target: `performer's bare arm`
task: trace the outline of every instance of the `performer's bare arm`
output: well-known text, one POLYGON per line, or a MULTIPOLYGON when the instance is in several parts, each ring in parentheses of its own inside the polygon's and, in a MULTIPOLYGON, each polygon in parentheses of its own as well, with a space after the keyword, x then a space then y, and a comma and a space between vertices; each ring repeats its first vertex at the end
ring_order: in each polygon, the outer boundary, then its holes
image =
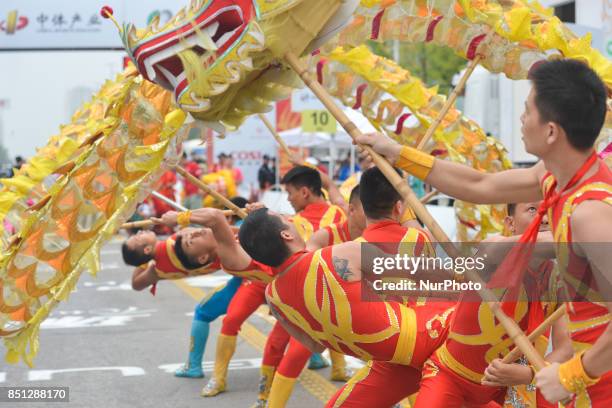
POLYGON ((344 199, 344 198, 335 184, 327 174, 317 169, 321 177, 322 185, 327 191, 329 196, 329 201, 333 204, 339 207, 343 210, 345 214, 348 214, 349 209, 348 204, 344 199))
MULTIPOLYGON (((530 367, 515 363, 506 364, 500 359, 494 359, 487 368, 482 383, 484 385, 495 387, 511 386, 525 384, 530 384, 533 380, 533 372, 530 367)), ((553 351, 544 358, 548 362, 563 362, 569 360, 572 356, 574 352, 567 327, 566 317, 561 317, 552 325, 552 335, 553 351)))
MULTIPOLYGON (((571 222, 573 249, 579 255, 587 258, 596 280, 600 293, 604 299, 609 299, 612 294, 612 259, 609 255, 609 248, 612 243, 612 206, 600 201, 585 201, 577 206, 572 213, 571 222)), ((583 354, 581 358, 585 373, 592 378, 597 378, 612 370, 612 326, 608 325, 605 331, 595 342, 592 347, 583 354)), ((570 396, 569 392, 564 388, 559 379, 559 363, 554 363, 541 370, 536 374, 536 384, 546 399, 551 402, 563 400, 570 396)), ((612 303, 607 303, 608 310, 612 313, 612 303)))
POLYGON ((132 277, 132 286, 133 290, 140 291, 145 289, 150 286, 155 284, 160 280, 158 276, 155 271, 155 261, 152 260, 148 263, 146 268, 139 267, 134 269, 132 277))
POLYGON ((307 348, 314 353, 320 353, 324 351, 325 347, 320 344, 313 339, 309 336, 300 328, 296 326, 283 317, 270 302, 268 302, 272 315, 276 318, 286 331, 303 345, 307 348))
POLYGON ((322 228, 315 232, 311 237, 306 244, 306 248, 309 252, 317 250, 328 246, 329 240, 329 233, 326 228, 322 228))
MULTIPOLYGON (((540 182, 545 173, 544 163, 540 162, 531 168, 508 170, 496 173, 483 173, 468 166, 444 160, 436 159, 431 171, 424 181, 446 195, 465 201, 480 204, 512 203, 540 201, 542 197, 540 182)), ((402 145, 381 134, 368 134, 358 138, 357 143, 369 145, 378 153, 384 156, 392 163, 396 163, 402 152, 402 145)))
MULTIPOLYGON (((505 236, 498 235, 489 237, 482 241, 479 247, 478 256, 486 257, 487 265, 496 266, 502 262, 508 253, 520 239, 521 235, 505 236)), ((551 259, 555 259, 556 255, 553 235, 551 231, 543 231, 538 233, 537 240, 537 244, 533 250, 532 258, 551 259)))
MULTIPOLYGON (((545 358, 545 360, 551 363, 556 362, 564 362, 570 359, 573 355, 574 351, 567 325, 567 316, 562 316, 553 324, 551 337, 553 350, 545 358)), ((565 304, 562 304, 558 307, 565 307, 565 304)))
MULTIPOLYGON (((244 250, 236 240, 234 231, 228 223, 223 211, 212 208, 202 208, 191 211, 190 223, 204 226, 211 229, 218 245, 217 254, 224 269, 240 271, 246 269, 251 262, 251 258, 244 250)), ((168 211, 162 216, 161 220, 165 225, 172 226, 176 225, 178 213, 173 211, 168 211)))

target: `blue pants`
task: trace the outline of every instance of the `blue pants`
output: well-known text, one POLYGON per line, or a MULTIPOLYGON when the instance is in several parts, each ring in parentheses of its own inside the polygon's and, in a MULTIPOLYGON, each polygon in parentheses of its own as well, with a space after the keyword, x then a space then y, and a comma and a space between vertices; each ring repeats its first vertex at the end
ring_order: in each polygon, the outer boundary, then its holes
POLYGON ((197 320, 210 323, 222 315, 226 314, 228 306, 240 286, 242 282, 242 278, 236 277, 232 277, 224 286, 210 295, 208 295, 196 306, 195 311, 194 320, 197 320))

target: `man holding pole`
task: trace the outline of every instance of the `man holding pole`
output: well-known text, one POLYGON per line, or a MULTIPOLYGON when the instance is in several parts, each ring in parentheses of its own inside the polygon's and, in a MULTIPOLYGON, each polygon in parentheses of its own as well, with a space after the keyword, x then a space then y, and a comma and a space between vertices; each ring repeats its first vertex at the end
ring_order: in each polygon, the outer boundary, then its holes
POLYGON ((536 384, 547 399, 553 403, 573 396, 575 406, 607 407, 612 401, 612 329, 609 325, 611 306, 604 302, 609 298, 612 261, 606 248, 612 240, 612 173, 594 152, 593 145, 602 128, 606 113, 606 87, 594 71, 580 62, 569 60, 558 60, 541 63, 530 73, 533 86, 521 118, 523 139, 527 151, 542 159, 533 168, 510 170, 494 174, 485 174, 461 165, 436 159, 415 149, 400 145, 382 136, 366 135, 357 138, 358 143, 369 145, 393 163, 448 195, 473 203, 494 203, 544 200, 533 223, 523 237, 522 242, 532 242, 541 218, 548 213, 557 247, 559 266, 574 302, 567 304, 571 335, 576 353, 573 358, 562 364, 554 363, 535 374, 536 384))
MULTIPOLYGON (((476 301, 467 295, 459 299, 447 341, 433 355, 425 366, 420 388, 415 407, 443 406, 451 408, 474 404, 503 403, 508 385, 502 378, 512 370, 517 371, 522 381, 527 376, 527 385, 532 381, 533 373, 530 367, 503 364, 497 359, 505 354, 512 342, 494 319, 492 313, 484 302, 476 301)), ((529 302, 521 301, 510 311, 510 316, 518 323, 522 330, 530 333, 548 316, 556 310, 556 285, 547 283, 558 281, 553 261, 546 257, 550 255, 543 250, 528 261, 526 276, 520 287, 521 299, 529 298, 529 302)), ((506 229, 515 236, 523 233, 535 217, 540 203, 520 203, 515 205, 509 205, 509 215, 506 219, 506 229)), ((500 261, 494 252, 501 252, 508 247, 503 242, 515 242, 513 236, 492 238, 482 246, 488 264, 496 265, 500 261)), ((546 357, 548 361, 564 361, 572 355, 569 339, 564 343, 565 331, 560 332, 557 325, 555 332, 555 352, 546 357)), ((550 229, 546 216, 538 227, 543 235, 550 229)), ((542 408, 551 406, 543 402, 537 405, 542 408)), ((532 405, 525 406, 536 406, 535 397, 532 405)))

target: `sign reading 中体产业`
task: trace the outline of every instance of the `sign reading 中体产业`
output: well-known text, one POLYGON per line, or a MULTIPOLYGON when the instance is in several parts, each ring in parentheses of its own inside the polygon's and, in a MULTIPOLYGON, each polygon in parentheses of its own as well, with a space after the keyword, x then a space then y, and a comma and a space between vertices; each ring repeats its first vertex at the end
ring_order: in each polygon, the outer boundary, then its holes
POLYGON ((113 9, 115 18, 120 22, 132 23, 143 29, 155 16, 159 16, 160 26, 166 23, 183 6, 182 2, 170 2, 166 0, 148 0, 144 2, 125 0, 13 0, 1 0, 0 5, 0 50, 57 49, 119 49, 124 48, 117 29, 110 20, 105 20, 100 13, 102 6, 109 6, 113 9))

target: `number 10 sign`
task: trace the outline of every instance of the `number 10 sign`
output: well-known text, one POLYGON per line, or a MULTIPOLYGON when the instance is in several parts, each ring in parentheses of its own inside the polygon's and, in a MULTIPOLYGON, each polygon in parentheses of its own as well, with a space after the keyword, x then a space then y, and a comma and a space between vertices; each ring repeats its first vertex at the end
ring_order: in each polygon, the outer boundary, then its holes
POLYGON ((326 110, 304 110, 302 113, 302 132, 318 132, 335 133, 337 126, 335 118, 326 110))

